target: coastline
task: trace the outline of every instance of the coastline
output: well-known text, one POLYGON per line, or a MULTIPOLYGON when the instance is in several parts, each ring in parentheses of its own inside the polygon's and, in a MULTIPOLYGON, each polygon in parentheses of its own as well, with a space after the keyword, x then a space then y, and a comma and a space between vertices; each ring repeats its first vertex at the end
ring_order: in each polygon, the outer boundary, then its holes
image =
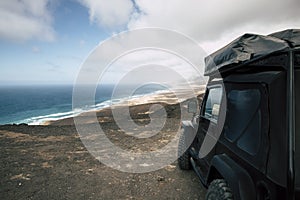
MULTIPOLYGON (((74 116, 56 120, 48 120, 38 124, 43 126, 56 125, 74 125, 74 118, 82 124, 98 123, 99 122, 111 121, 113 116, 112 109, 124 109, 128 108, 131 116, 136 116, 132 118, 142 117, 135 114, 131 114, 139 112, 141 116, 146 114, 145 113, 149 112, 150 106, 158 104, 165 108, 167 113, 174 112, 175 107, 182 106, 184 107, 181 109, 187 109, 187 101, 195 95, 197 96, 199 104, 202 100, 202 95, 204 94, 205 86, 202 85, 194 88, 195 94, 190 94, 188 90, 182 89, 176 91, 177 97, 174 93, 165 91, 152 94, 146 94, 141 96, 135 97, 118 102, 96 110, 85 111, 74 116)), ((183 117, 186 118, 186 112, 183 117)))

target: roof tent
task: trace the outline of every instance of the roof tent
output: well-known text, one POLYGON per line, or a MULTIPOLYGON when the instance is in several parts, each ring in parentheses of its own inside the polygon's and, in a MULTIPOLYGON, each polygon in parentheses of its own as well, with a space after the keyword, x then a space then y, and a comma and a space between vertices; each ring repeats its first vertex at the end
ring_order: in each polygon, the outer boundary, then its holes
POLYGON ((231 43, 205 58, 205 71, 204 75, 210 76, 218 72, 221 73, 237 68, 242 64, 248 61, 265 57, 274 53, 286 50, 295 49, 300 48, 300 29, 291 29, 283 31, 274 33, 267 36, 252 34, 245 34, 233 41, 231 43))

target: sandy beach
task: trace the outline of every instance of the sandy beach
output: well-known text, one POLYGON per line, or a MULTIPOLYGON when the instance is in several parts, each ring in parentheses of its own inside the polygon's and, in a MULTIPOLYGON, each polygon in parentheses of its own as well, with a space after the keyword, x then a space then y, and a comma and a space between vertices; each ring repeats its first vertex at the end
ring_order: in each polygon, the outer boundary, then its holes
MULTIPOLYGON (((180 171, 176 161, 159 170, 146 173, 131 173, 121 172, 106 166, 93 157, 82 143, 75 127, 73 117, 61 120, 49 122, 44 126, 13 125, 0 126, 1 175, 0 188, 0 199, 198 199, 204 196, 205 191, 193 171, 180 171)), ((181 101, 181 108, 178 101, 173 101, 171 97, 161 98, 161 102, 157 102, 157 98, 152 101, 148 99, 137 104, 133 102, 126 103, 129 107, 130 116, 135 123, 142 126, 150 122, 149 110, 154 103, 159 103, 165 110, 167 114, 166 122, 160 132, 150 138, 142 139, 125 134, 121 131, 114 121, 111 108, 106 108, 99 111, 84 113, 77 117, 82 124, 99 123, 108 138, 116 145, 128 151, 152 151, 161 148, 174 138, 174 133, 178 131, 182 119, 191 119, 192 114, 187 112, 187 101, 181 101)), ((125 104, 114 107, 116 109, 123 109, 125 104)), ((202 95, 198 98, 201 102, 202 95)))

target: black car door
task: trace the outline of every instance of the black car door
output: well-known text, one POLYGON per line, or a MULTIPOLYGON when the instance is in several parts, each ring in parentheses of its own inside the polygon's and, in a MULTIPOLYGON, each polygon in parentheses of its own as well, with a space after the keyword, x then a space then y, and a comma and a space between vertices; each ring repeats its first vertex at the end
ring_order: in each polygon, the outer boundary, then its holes
POLYGON ((197 143, 198 156, 200 159, 200 163, 204 164, 204 168, 208 168, 206 169, 202 169, 204 172, 208 169, 209 164, 211 159, 214 154, 215 145, 219 137, 220 133, 219 129, 220 115, 221 103, 222 105, 223 88, 220 83, 215 85, 212 85, 207 87, 206 95, 205 95, 200 114, 199 121, 199 126, 198 130, 197 137, 198 142, 197 143))

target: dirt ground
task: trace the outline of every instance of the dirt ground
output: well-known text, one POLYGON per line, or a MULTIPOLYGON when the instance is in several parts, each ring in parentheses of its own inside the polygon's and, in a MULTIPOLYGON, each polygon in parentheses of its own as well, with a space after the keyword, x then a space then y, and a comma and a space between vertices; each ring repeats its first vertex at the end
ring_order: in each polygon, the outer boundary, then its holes
MULTIPOLYGON (((185 171, 179 170, 177 163, 175 162, 159 170, 146 173, 129 173, 121 172, 106 166, 93 157, 86 149, 82 143, 74 126, 70 125, 55 124, 44 126, 10 125, 0 126, 0 173, 1 177, 0 184, 0 199, 111 199, 204 199, 205 190, 193 171, 185 171)), ((177 115, 172 116, 173 110, 177 114, 176 107, 170 107, 171 114, 168 113, 168 121, 161 133, 148 140, 136 140, 135 144, 127 141, 133 141, 130 136, 123 137, 121 133, 119 133, 112 120, 103 120, 107 113, 98 113, 99 120, 104 128, 109 139, 118 145, 122 146, 127 149, 134 149, 134 147, 140 147, 144 150, 155 147, 160 148, 162 144, 158 142, 169 140, 172 136, 172 134, 180 125, 180 120, 177 115)), ((143 124, 146 117, 132 114, 136 123, 139 123, 139 119, 143 119, 143 124)), ((142 113, 140 108, 134 107, 135 113, 142 113)))

